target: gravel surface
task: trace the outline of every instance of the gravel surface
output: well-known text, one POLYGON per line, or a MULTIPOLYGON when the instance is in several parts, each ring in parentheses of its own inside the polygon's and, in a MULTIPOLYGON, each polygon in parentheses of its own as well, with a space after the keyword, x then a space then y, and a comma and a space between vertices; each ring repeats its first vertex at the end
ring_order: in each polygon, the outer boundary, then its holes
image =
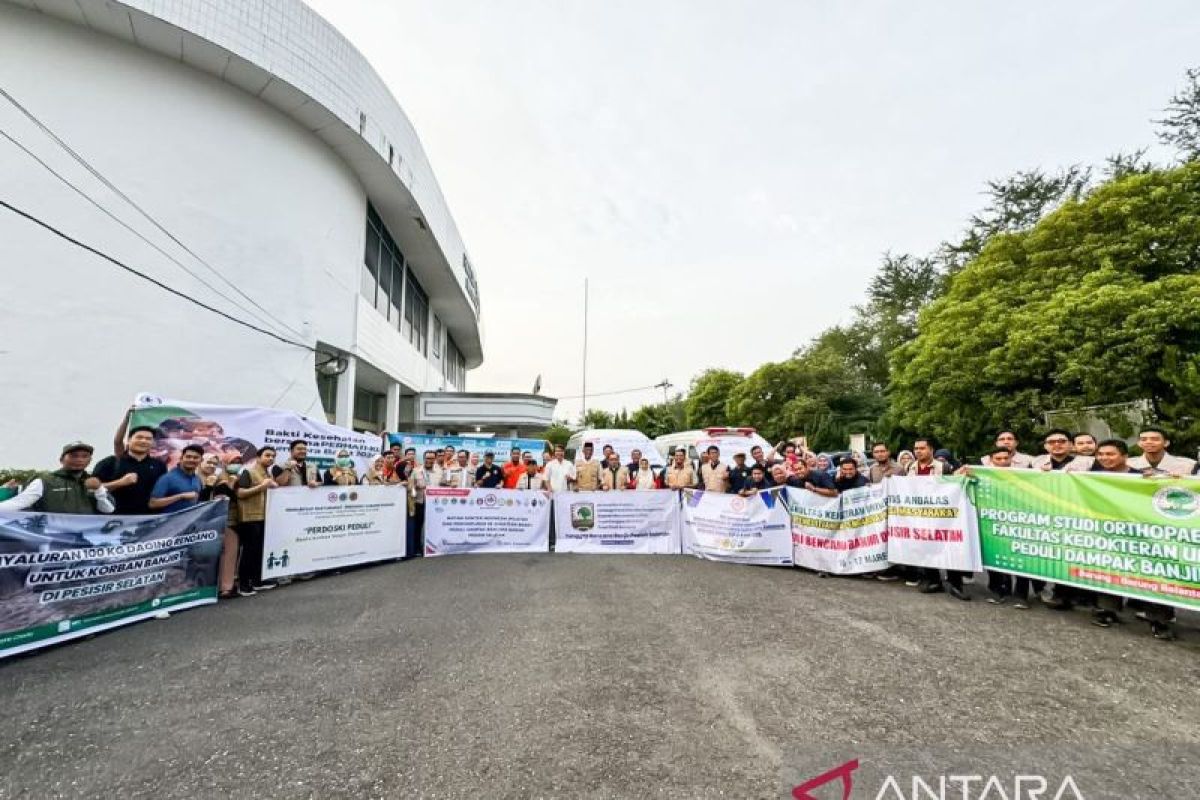
POLYGON ((0 664, 0 707, 9 721, 0 733, 0 797, 787 797, 792 785, 852 757, 918 759, 1036 753, 1092 784, 1083 797, 1196 797, 1200 743, 1200 635, 1193 615, 1184 615, 1180 642, 1158 642, 1127 612, 1125 624, 1105 631, 1091 626, 1086 611, 1019 610, 985 604, 981 582, 969 587, 975 602, 921 595, 901 584, 816 576, 803 570, 717 565, 688 557, 479 555, 422 559, 355 570, 109 632, 0 664))

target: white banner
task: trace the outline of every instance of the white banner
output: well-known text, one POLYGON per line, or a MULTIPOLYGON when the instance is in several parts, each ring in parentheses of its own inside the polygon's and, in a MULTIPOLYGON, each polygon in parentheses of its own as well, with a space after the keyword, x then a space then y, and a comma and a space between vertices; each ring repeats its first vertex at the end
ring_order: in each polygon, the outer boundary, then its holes
POLYGON ((554 499, 556 553, 599 553, 678 554, 682 551, 678 492, 654 489, 653 491, 570 492, 556 493, 554 499))
POLYGON ((314 488, 289 487, 270 490, 267 494, 262 576, 268 579, 402 557, 406 556, 407 499, 402 487, 389 486, 356 485, 314 488))
POLYGON ((764 565, 789 565, 793 563, 790 521, 787 506, 781 489, 764 491, 750 497, 686 489, 683 493, 683 548, 685 553, 707 559, 737 563, 764 565))
POLYGON ((850 490, 837 497, 825 497, 806 490, 789 488, 787 494, 792 523, 794 558, 796 565, 833 574, 857 574, 882 570, 888 566, 886 490, 881 484, 850 490))
POLYGON ((425 551, 426 556, 466 553, 545 553, 549 551, 550 493, 536 490, 428 488, 426 492, 425 551))
POLYGON ((888 512, 888 560, 894 563, 979 573, 982 569, 977 517, 974 507, 963 488, 963 482, 955 478, 925 477, 887 478, 888 512))
POLYGON ((208 453, 218 454, 225 464, 239 455, 247 466, 255 461, 258 447, 269 446, 277 449, 277 465, 287 462, 289 443, 302 438, 308 445, 307 459, 323 471, 331 465, 337 452, 343 448, 349 452, 361 478, 372 459, 381 453, 382 441, 379 436, 361 433, 329 424, 321 417, 305 417, 288 410, 251 407, 216 405, 173 399, 142 393, 135 398, 129 429, 146 424, 155 429, 155 445, 151 454, 173 467, 183 448, 190 444, 200 445, 208 453))

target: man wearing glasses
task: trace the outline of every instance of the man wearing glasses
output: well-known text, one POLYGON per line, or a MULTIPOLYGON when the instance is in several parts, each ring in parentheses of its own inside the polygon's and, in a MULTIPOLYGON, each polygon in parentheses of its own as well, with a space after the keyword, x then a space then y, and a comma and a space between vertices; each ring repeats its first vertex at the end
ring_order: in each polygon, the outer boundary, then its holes
POLYGON ((1094 457, 1088 456, 1071 454, 1073 441, 1071 433, 1063 429, 1052 429, 1045 434, 1043 441, 1045 454, 1036 456, 1031 467, 1045 471, 1086 472, 1090 470, 1094 462, 1094 457))

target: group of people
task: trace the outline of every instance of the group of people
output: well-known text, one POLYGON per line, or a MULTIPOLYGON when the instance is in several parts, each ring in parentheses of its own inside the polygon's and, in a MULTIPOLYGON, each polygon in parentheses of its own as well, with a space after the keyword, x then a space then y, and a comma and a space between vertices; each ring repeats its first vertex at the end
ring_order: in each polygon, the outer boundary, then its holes
MULTIPOLYGON (((784 442, 767 454, 758 444, 736 452, 728 465, 717 446, 709 446, 695 464, 682 446, 672 450, 667 466, 657 469, 636 449, 625 464, 612 446, 605 443, 598 458, 592 442, 585 442, 575 460, 568 460, 562 444, 543 452, 541 464, 532 452, 513 447, 506 462, 497 464, 494 451, 483 452, 482 462, 469 450, 426 450, 418 461, 416 449, 394 445, 376 458, 361 476, 349 451, 341 450, 325 470, 309 460, 306 440, 291 441, 283 458, 272 446, 259 447, 247 466, 240 455, 225 459, 195 443, 184 446, 173 469, 153 454, 156 431, 145 425, 127 430, 123 423, 114 440, 114 452, 88 471, 95 448, 77 440, 62 447, 59 469, 38 476, 0 504, 0 510, 30 510, 51 513, 140 515, 178 511, 220 496, 229 502, 219 574, 221 597, 249 596, 276 586, 261 575, 268 491, 283 486, 395 485, 407 491, 408 503, 407 553, 421 554, 426 492, 430 487, 495 488, 557 492, 695 489, 746 496, 785 485, 830 497, 897 476, 971 475, 972 466, 958 463, 950 451, 938 448, 932 438, 920 437, 894 458, 888 444, 875 442, 867 459, 859 453, 833 460, 784 442)), ((1021 452, 1015 431, 1001 430, 980 465, 996 468, 1174 477, 1200 474, 1198 461, 1171 453, 1168 433, 1157 427, 1144 427, 1137 436, 1141 455, 1131 457, 1124 439, 1097 440, 1090 434, 1051 429, 1042 436, 1043 453, 1034 456, 1021 452)), ((988 574, 989 602, 1029 609, 1030 591, 1050 607, 1067 610, 1080 604, 1093 607, 1093 624, 1106 628, 1120 621, 1125 602, 1118 596, 1053 585, 1004 573, 988 574)), ((946 592, 959 600, 971 600, 964 588, 966 573, 894 566, 872 577, 885 581, 904 581, 924 593, 946 592)), ((1155 638, 1174 639, 1174 610, 1167 605, 1129 601, 1137 616, 1149 622, 1155 638)))

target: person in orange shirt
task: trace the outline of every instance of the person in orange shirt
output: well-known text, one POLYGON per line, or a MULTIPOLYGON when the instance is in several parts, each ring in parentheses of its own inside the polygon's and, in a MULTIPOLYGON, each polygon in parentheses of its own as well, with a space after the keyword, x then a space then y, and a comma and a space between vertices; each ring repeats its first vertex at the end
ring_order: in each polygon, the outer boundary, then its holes
POLYGON ((521 477, 526 471, 522 461, 520 448, 515 447, 510 450, 510 461, 505 463, 502 467, 503 477, 503 488, 510 489, 516 488, 517 484, 521 477))

